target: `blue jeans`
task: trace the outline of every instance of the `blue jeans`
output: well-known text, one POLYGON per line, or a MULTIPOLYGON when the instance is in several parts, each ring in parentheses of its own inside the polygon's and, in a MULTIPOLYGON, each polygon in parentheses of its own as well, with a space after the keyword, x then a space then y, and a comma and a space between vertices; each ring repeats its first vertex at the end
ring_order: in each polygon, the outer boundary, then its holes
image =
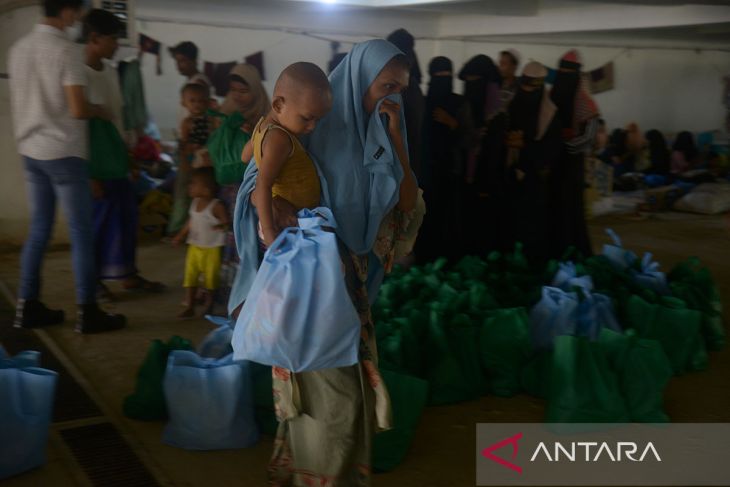
POLYGON ((21 274, 19 294, 20 299, 39 299, 41 285, 40 274, 44 253, 52 234, 56 210, 56 201, 60 202, 68 221, 72 250, 72 258, 78 304, 91 304, 95 302, 96 286, 94 235, 92 215, 92 198, 89 183, 88 164, 86 160, 74 157, 52 160, 36 160, 23 155, 31 214, 30 232, 23 248, 21 259, 21 274))

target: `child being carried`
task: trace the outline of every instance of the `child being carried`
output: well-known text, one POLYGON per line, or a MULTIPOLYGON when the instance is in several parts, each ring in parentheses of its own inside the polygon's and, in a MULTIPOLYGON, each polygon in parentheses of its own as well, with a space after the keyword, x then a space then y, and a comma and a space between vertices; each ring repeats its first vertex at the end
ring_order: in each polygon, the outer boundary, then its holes
POLYGON ((321 189, 316 168, 298 138, 314 129, 318 120, 325 116, 332 107, 332 93, 327 77, 321 69, 312 63, 300 62, 291 65, 282 72, 276 83, 271 111, 257 123, 250 140, 244 148, 242 159, 248 161, 253 154, 258 170, 255 189, 252 196, 258 211, 259 221, 259 236, 266 247, 270 246, 282 229, 275 226, 273 215, 273 197, 280 197, 292 204, 297 211, 306 208, 314 208, 319 205, 321 189))

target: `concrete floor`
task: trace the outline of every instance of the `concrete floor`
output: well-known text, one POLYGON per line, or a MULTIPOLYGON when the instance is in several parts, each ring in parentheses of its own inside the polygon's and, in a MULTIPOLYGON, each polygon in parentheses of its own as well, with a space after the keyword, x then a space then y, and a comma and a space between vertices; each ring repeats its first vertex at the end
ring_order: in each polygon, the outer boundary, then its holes
MULTIPOLYGON (((198 342, 212 327, 202 320, 180 321, 175 319, 182 296, 181 281, 184 250, 149 241, 139 249, 139 265, 146 277, 164 282, 170 288, 163 295, 119 294, 119 301, 108 308, 128 315, 130 325, 123 331, 96 336, 82 336, 73 332, 71 323, 46 330, 47 337, 66 357, 89 387, 105 413, 122 432, 142 459, 157 475, 163 484, 179 486, 261 486, 265 485, 265 467, 272 448, 271 438, 265 437, 254 449, 214 452, 190 452, 162 445, 160 439, 164 424, 132 421, 121 416, 122 399, 133 390, 136 370, 143 359, 150 341, 156 338, 166 339, 174 333, 198 342)), ((470 486, 475 484, 475 422, 541 422, 544 402, 525 396, 508 399, 489 397, 453 406, 426 408, 412 448, 404 463, 393 472, 374 476, 373 486, 381 487, 445 487, 470 486)), ((641 220, 630 217, 606 217, 590 222, 596 251, 608 240, 602 230, 609 226, 622 236, 625 246, 638 252, 651 251, 664 270, 688 256, 697 255, 711 268, 719 285, 725 307, 730 309, 730 218, 667 213, 641 220)), ((666 392, 665 409, 674 422, 730 422, 730 347, 710 355, 709 371, 673 378, 666 392)), ((69 455, 52 438, 48 466, 2 483, 12 487, 83 485, 87 483, 69 455)), ((72 308, 65 304, 73 302, 73 275, 68 251, 59 250, 48 253, 44 269, 44 297, 50 306, 72 308)), ((0 255, 0 280, 15 288, 18 274, 18 253, 7 252, 0 255)))

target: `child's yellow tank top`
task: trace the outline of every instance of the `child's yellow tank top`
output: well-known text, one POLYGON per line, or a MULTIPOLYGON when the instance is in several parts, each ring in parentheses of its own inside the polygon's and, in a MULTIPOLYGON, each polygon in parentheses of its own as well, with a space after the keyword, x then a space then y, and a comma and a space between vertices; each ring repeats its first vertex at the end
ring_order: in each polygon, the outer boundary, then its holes
POLYGON ((281 126, 274 124, 270 124, 261 131, 261 126, 264 121, 263 117, 258 123, 253 133, 252 139, 255 162, 258 168, 262 159, 262 144, 268 130, 273 129, 281 130, 290 138, 292 145, 292 150, 278 177, 274 182, 272 190, 272 196, 279 196, 290 202, 299 210, 305 208, 314 208, 319 205, 321 189, 318 175, 313 162, 297 138, 281 126))

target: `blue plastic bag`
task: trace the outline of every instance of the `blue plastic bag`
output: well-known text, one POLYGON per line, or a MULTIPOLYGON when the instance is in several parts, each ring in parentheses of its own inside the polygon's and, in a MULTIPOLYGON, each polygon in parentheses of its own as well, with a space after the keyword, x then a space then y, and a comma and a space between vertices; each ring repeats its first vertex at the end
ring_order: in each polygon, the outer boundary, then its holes
POLYGON ((197 352, 201 357, 218 359, 233 353, 231 342, 234 323, 228 318, 210 315, 206 315, 205 318, 218 327, 207 334, 197 348, 197 352))
POLYGON ((542 298, 532 309, 530 315, 530 334, 533 347, 537 349, 547 349, 552 348, 555 337, 561 335, 575 335, 577 320, 577 314, 579 302, 575 293, 564 291, 558 288, 544 286, 542 292, 542 298))
POLYGON ((164 382, 164 392, 168 407, 169 419, 163 434, 163 443, 177 447, 192 450, 208 450, 246 448, 257 444, 259 433, 254 414, 252 382, 249 363, 233 361, 232 354, 220 359, 206 359, 190 351, 172 351, 169 356, 164 382))
POLYGON ((613 264, 620 269, 626 269, 635 263, 638 257, 632 252, 624 248, 618 235, 611 229, 605 230, 615 243, 612 246, 607 244, 603 246, 602 254, 613 264))
POLYGON ((542 299, 533 308, 530 314, 531 339, 534 349, 551 349, 557 336, 567 335, 585 337, 592 341, 597 340, 603 327, 621 333, 621 328, 616 319, 611 299, 607 296, 600 294, 593 294, 582 289, 577 292, 566 292, 560 289, 552 287, 544 287, 542 299))
POLYGON ((0 480, 46 464, 46 451, 58 373, 39 367, 40 353, 31 351, 22 352, 11 359, 0 346, 0 480))
POLYGON ((581 276, 577 276, 576 267, 573 262, 565 262, 559 264, 559 268, 554 277, 551 286, 559 288, 565 291, 571 291, 577 287, 585 290, 589 292, 593 290, 593 282, 592 277, 587 275, 581 276))
POLYGON ((652 253, 646 252, 641 262, 641 271, 632 271, 633 278, 638 285, 649 289, 660 295, 667 295, 671 294, 666 278, 665 274, 659 270, 659 263, 652 261, 652 253))
POLYGON ((235 359, 243 359, 267 365, 282 367, 297 372, 349 366, 357 363, 361 324, 345 284, 344 270, 339 253, 336 234, 321 229, 328 219, 321 215, 317 216, 301 215, 300 223, 308 228, 288 228, 281 233, 267 251, 237 321, 232 340, 235 359), (315 221, 302 222, 307 217, 315 221))

